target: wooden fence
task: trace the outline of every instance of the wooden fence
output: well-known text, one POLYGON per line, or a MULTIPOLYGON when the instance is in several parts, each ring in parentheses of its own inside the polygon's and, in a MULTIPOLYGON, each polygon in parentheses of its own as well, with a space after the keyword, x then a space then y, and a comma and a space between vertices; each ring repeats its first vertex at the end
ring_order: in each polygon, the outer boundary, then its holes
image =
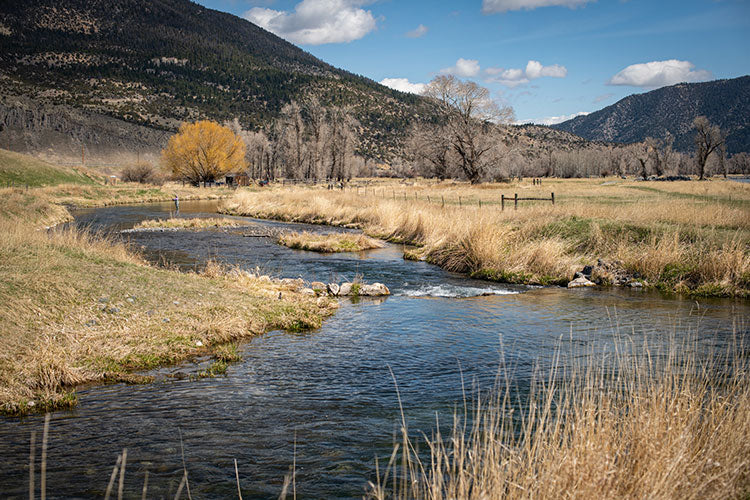
MULTIPOLYGON (((555 203, 555 197, 554 192, 552 192, 550 198, 528 197, 519 198, 517 193, 515 193, 513 198, 507 198, 508 201, 513 200, 514 204, 514 209, 517 210, 519 201, 551 201, 552 205, 556 204, 555 203)), ((501 197, 501 210, 504 210, 506 198, 504 194, 501 197)))

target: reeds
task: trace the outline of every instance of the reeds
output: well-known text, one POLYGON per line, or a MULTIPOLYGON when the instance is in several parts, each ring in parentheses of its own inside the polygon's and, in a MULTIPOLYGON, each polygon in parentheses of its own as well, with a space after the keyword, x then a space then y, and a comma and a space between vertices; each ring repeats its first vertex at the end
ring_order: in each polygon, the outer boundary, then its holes
POLYGON ((506 371, 501 368, 499 389, 492 395, 479 395, 454 416, 451 434, 443 436, 437 427, 431 437, 421 440, 411 435, 403 418, 400 442, 396 443, 387 467, 370 486, 369 497, 377 499, 585 499, 596 498, 713 499, 746 498, 750 488, 750 390, 747 354, 741 344, 724 352, 712 352, 696 341, 681 341, 673 337, 664 350, 647 345, 633 346, 621 339, 609 356, 590 352, 573 363, 564 363, 559 355, 544 376, 536 376, 522 396, 506 371), (418 451, 421 444, 427 445, 423 454, 418 451))

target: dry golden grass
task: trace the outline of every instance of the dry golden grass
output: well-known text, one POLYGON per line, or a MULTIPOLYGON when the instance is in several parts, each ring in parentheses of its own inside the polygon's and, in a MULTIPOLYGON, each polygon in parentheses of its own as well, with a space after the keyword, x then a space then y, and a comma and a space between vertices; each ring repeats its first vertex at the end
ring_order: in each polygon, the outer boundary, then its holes
POLYGON ((230 196, 234 191, 228 188, 202 188, 182 185, 178 183, 168 183, 161 186, 156 186, 133 183, 120 183, 116 185, 88 185, 66 184, 37 188, 33 194, 38 197, 52 202, 80 207, 93 207, 134 203, 163 202, 172 200, 176 194, 181 201, 194 200, 218 199, 230 196))
POLYGON ((589 363, 564 370, 559 363, 545 376, 532 383, 528 399, 517 403, 512 384, 501 369, 504 388, 486 399, 476 398, 471 409, 455 416, 452 433, 446 438, 437 431, 426 442, 426 458, 418 453, 419 444, 410 437, 403 419, 400 442, 396 444, 388 466, 371 487, 370 498, 423 499, 594 499, 743 499, 750 493, 750 385, 748 361, 740 347, 734 354, 719 353, 714 357, 695 354, 697 345, 672 338, 667 353, 658 353, 644 345, 642 350, 620 342, 614 361, 605 364, 601 355, 577 356, 589 363))
MULTIPOLYGON (((304 296, 296 292, 293 286, 237 271, 228 271, 213 263, 202 274, 184 273, 149 266, 122 244, 72 230, 41 231, 17 217, 0 219, 0 295, 3 299, 0 303, 0 412, 21 413, 75 404, 70 392, 77 384, 110 380, 139 380, 128 373, 178 361, 199 353, 211 353, 217 346, 276 328, 295 330, 318 327, 335 306, 334 302, 304 296)), ((37 200, 41 221, 57 210, 37 200)))
POLYGON ((362 227, 370 236, 419 245, 418 256, 451 270, 500 281, 531 283, 565 283, 585 265, 595 264, 599 258, 617 263, 629 273, 638 273, 653 287, 701 295, 746 296, 750 293, 750 186, 727 181, 652 183, 592 180, 549 180, 541 187, 526 184, 471 186, 466 184, 425 182, 415 185, 376 183, 363 187, 341 191, 310 188, 278 188, 256 193, 239 193, 222 203, 221 212, 290 221, 362 227), (501 212, 499 205, 500 194, 539 197, 555 192, 557 202, 519 202, 519 210, 513 210, 512 202, 501 212))
POLYGON ((306 250, 326 253, 349 252, 356 252, 383 247, 383 243, 377 239, 371 238, 363 234, 336 233, 324 234, 319 234, 305 231, 303 232, 295 232, 282 234, 278 241, 281 244, 294 249, 306 250))
POLYGON ((134 229, 153 229, 166 228, 175 229, 203 229, 227 227, 236 227, 246 224, 241 221, 233 219, 223 218, 183 218, 171 217, 167 219, 161 219, 145 220, 134 226, 134 229))

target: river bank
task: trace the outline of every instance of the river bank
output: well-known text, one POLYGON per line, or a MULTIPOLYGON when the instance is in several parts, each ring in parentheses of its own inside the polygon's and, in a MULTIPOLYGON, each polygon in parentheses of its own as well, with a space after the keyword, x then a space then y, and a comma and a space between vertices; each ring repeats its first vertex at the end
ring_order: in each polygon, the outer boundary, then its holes
POLYGON ((649 185, 643 182, 587 180, 547 180, 544 188, 521 184, 472 187, 454 183, 430 183, 409 185, 381 182, 337 192, 318 188, 274 188, 254 193, 238 193, 221 204, 221 213, 308 223, 360 227, 371 236, 418 246, 406 255, 475 277, 509 283, 566 285, 588 266, 602 269, 593 279, 601 284, 618 283, 621 276, 629 277, 622 282, 698 297, 746 297, 750 295, 750 188, 739 183, 717 181, 710 183, 678 182, 649 185), (556 204, 537 202, 521 204, 517 210, 499 210, 500 193, 524 190, 526 196, 541 195, 543 190, 556 192, 556 204))
MULTIPOLYGON (((390 370, 396 379, 410 438, 416 448, 427 450, 416 441, 437 431, 450 436, 452 416, 463 400, 494 388, 500 372, 513 377, 510 400, 524 404, 532 394, 530 383, 560 361, 559 389, 568 389, 568 366, 607 359, 619 349, 618 338, 636 347, 648 343, 653 360, 672 346, 717 360, 703 348, 721 351, 746 337, 747 303, 736 299, 688 300, 651 291, 625 288, 568 290, 499 284, 469 279, 421 261, 404 261, 400 244, 360 253, 323 254, 281 247, 272 234, 278 231, 349 232, 343 229, 245 219, 247 230, 171 231, 125 233, 151 262, 164 260, 171 267, 199 271, 216 258, 228 268, 255 269, 282 278, 307 277, 327 283, 362 276, 388 284, 393 294, 387 298, 341 300, 341 308, 318 329, 302 333, 276 331, 244 341, 235 349, 242 358, 219 377, 195 378, 210 368, 209 354, 188 362, 149 371, 155 383, 92 385, 79 388, 76 410, 55 412, 51 417, 47 483, 57 496, 103 496, 117 456, 128 447, 128 463, 124 481, 125 496, 139 496, 148 472, 148 496, 173 497, 186 467, 193 496, 228 497, 237 493, 234 460, 238 463, 240 489, 244 498, 277 497, 294 463, 297 493, 314 498, 362 498, 368 481, 377 482, 376 455, 382 472, 393 450, 394 431, 400 434, 399 400, 390 370), (561 339, 576 349, 559 351, 561 339)), ((602 463, 607 454, 638 435, 654 454, 623 455, 616 463, 636 467, 650 474, 625 474, 602 485, 621 485, 629 478, 645 478, 631 483, 648 490, 649 480, 680 457, 681 444, 696 444, 692 460, 708 449, 721 468, 699 460, 689 463, 705 466, 706 480, 729 478, 742 455, 746 425, 740 418, 714 428, 708 414, 692 414, 703 427, 679 426, 683 413, 659 421, 669 410, 644 406, 638 420, 606 421, 606 433, 581 433, 581 439, 595 448, 539 448, 531 472, 560 463, 558 470, 579 473, 571 464, 602 463), (701 441, 715 429, 722 440, 701 441), (577 461, 564 460, 566 449, 574 451, 577 461)), ((11 496, 28 495, 29 431, 42 432, 43 417, 32 415, 24 419, 0 418, 0 450, 8 464, 0 473, 0 482, 11 496)), ((170 203, 81 210, 75 212, 76 224, 98 232, 120 231, 144 221, 169 217, 170 203)), ((183 217, 209 218, 215 214, 216 202, 188 202, 183 207, 183 217)), ((716 482, 675 474, 662 484, 706 485, 723 493, 716 482)), ((590 406, 581 415, 619 416, 614 406, 590 406)), ((697 393, 659 391, 654 392, 681 405, 697 393)), ((586 478, 610 477, 606 468, 590 468, 586 478)), ((561 419, 562 429, 587 423, 561 419)), ((726 409, 743 416, 747 405, 726 409)), ((641 379, 623 376, 622 382, 641 379)))
MULTIPOLYGON (((118 201, 164 199, 165 191, 138 193, 138 189, 97 186, 94 191, 82 191, 80 186, 65 186, 0 190, 0 231, 4 235, 0 244, 0 293, 3 297, 0 312, 0 413, 21 414, 75 406, 75 386, 86 383, 121 381, 140 382, 146 379, 130 375, 134 372, 176 362, 201 354, 212 355, 221 361, 226 358, 224 345, 274 329, 301 330, 319 327, 323 319, 332 313, 336 302, 302 295, 294 286, 267 277, 209 264, 197 272, 188 273, 155 267, 122 242, 74 229, 43 230, 72 218, 66 208, 51 199, 72 201, 71 193, 97 194, 85 203, 101 206, 118 201)), ((189 196, 202 195, 191 190, 189 196)))

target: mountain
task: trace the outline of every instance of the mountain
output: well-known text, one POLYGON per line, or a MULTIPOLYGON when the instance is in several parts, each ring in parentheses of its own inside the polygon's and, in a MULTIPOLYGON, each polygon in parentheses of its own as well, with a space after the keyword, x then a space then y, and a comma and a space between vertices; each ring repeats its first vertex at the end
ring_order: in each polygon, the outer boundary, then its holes
POLYGON ((0 146, 80 156, 80 146, 103 158, 121 151, 157 152, 182 121, 206 118, 222 121, 237 118, 244 128, 255 129, 268 124, 288 101, 315 94, 326 105, 351 105, 362 127, 360 152, 368 157, 388 158, 398 146, 399 135, 413 120, 433 109, 425 99, 390 89, 370 80, 334 67, 244 19, 200 6, 187 0, 3 0, 0 9, 0 146))
POLYGON ((699 83, 683 83, 629 96, 612 105, 585 116, 580 116, 554 126, 554 128, 572 133, 587 139, 629 143, 643 140, 647 137, 662 138, 667 131, 675 137, 674 148, 687 153, 694 150, 692 122, 696 116, 705 115, 713 123, 719 125, 727 137, 727 149, 729 153, 750 152, 750 75, 738 78, 699 83))

